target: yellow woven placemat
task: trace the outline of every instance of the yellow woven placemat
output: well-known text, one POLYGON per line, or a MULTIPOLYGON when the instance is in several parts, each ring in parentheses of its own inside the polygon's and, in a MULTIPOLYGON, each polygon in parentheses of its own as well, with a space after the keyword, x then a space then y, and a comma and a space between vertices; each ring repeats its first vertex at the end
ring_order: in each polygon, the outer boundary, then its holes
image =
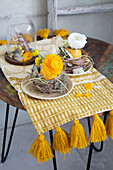
POLYGON ((74 119, 79 119, 98 113, 106 111, 113 109, 113 86, 111 82, 104 76, 97 71, 96 69, 92 68, 92 69, 89 73, 82 76, 79 76, 72 78, 73 84, 73 89, 70 94, 66 96, 59 99, 51 100, 41 100, 35 99, 25 94, 21 89, 21 81, 27 76, 27 72, 30 72, 32 66, 16 66, 9 64, 8 63, 4 61, 3 53, 6 49, 4 50, 3 48, 0 59, 0 64, 3 72, 6 77, 11 84, 18 92, 19 97, 23 105, 27 111, 38 134, 43 133, 58 126, 68 122, 74 119), (93 96, 89 97, 76 97, 76 93, 85 93, 87 92, 85 88, 84 89, 84 84, 89 82, 93 82, 93 88, 88 92, 93 96))

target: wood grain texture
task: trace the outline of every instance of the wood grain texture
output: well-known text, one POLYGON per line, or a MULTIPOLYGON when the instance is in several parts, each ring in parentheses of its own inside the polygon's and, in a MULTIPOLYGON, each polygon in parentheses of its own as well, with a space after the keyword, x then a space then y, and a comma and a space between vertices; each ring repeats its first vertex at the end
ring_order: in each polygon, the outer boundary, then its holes
MULTIPOLYGON (((113 83, 113 69, 109 69, 111 63, 113 66, 113 46, 107 43, 96 39, 90 38, 88 38, 88 42, 85 47, 84 49, 88 52, 89 56, 91 56, 93 59, 95 63, 94 67, 104 75, 113 83), (104 69, 105 68, 107 69, 104 69)), ((15 107, 19 108, 23 110, 25 110, 25 109, 21 103, 18 97, 18 95, 16 91, 10 84, 6 79, 3 74, 1 70, 0 71, 0 99, 9 104, 15 107)))
POLYGON ((113 11, 113 3, 110 3, 108 4, 95 5, 89 6, 75 7, 70 8, 66 8, 58 9, 57 11, 57 15, 67 15, 80 14, 93 13, 104 12, 113 11))
POLYGON ((57 0, 49 0, 47 1, 48 13, 48 26, 47 24, 48 30, 49 28, 51 32, 55 29, 57 28, 57 0))
POLYGON ((4 76, 1 69, 0 70, 0 99, 9 104, 15 107, 19 108, 23 110, 25 110, 25 109, 21 103, 19 99, 18 95, 16 91, 10 84, 4 76))
POLYGON ((71 15, 85 14, 92 13, 108 12, 109 12, 113 11, 113 3, 106 3, 105 5, 105 3, 94 5, 80 6, 65 8, 58 9, 57 6, 57 0, 49 0, 47 1, 48 17, 48 24, 47 26, 49 30, 50 28, 51 32, 55 29, 57 29, 57 24, 58 16, 71 15))

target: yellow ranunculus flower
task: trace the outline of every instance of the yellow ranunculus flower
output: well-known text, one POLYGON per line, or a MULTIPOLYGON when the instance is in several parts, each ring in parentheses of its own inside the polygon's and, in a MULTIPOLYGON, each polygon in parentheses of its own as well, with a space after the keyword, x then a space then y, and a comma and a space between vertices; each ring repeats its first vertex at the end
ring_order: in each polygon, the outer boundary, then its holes
POLYGON ((50 30, 45 28, 46 29, 40 29, 38 32, 38 34, 41 38, 46 39, 47 39, 49 34, 50 30))
POLYGON ((34 49, 32 52, 32 56, 37 56, 39 54, 39 50, 38 49, 34 49))
POLYGON ((53 35, 59 36, 58 35, 62 37, 69 35, 69 31, 65 29, 62 28, 58 30, 57 29, 53 30, 53 35))
POLYGON ((7 40, 0 40, 0 46, 3 45, 7 44, 7 40))
POLYGON ((40 65, 40 59, 41 61, 40 57, 37 57, 35 60, 35 65, 38 66, 40 65))
POLYGON ((46 56, 42 63, 42 67, 40 71, 40 72, 42 75, 44 79, 49 80, 54 78, 58 76, 61 72, 63 68, 63 62, 60 56, 55 54, 50 54, 46 56))
POLYGON ((31 51, 28 51, 24 53, 23 56, 23 60, 26 61, 30 60, 32 58, 32 54, 31 51))

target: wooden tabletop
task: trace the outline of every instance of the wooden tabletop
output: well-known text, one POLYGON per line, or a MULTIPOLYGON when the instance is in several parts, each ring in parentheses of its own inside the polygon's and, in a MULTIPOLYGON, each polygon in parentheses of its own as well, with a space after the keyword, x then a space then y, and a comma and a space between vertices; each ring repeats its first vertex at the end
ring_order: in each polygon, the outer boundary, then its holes
MULTIPOLYGON (((91 56, 93 59, 95 64, 94 65, 94 66, 98 71, 104 75, 113 83, 113 45, 111 45, 105 42, 98 40, 90 38, 88 38, 88 42, 84 49, 88 52, 89 56, 91 56)), ((10 84, 6 79, 3 74, 1 68, 0 70, 0 99, 9 104, 20 109, 25 110, 25 109, 21 103, 19 99, 18 95, 16 91, 10 84)))

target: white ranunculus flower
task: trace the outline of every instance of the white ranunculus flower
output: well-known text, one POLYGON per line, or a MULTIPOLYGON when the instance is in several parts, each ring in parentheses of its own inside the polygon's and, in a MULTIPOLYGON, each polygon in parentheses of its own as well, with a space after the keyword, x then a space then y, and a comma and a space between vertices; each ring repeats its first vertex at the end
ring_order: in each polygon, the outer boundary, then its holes
POLYGON ((86 40, 87 38, 84 34, 76 33, 71 33, 68 38, 68 43, 70 47, 76 49, 80 49, 84 47, 87 42, 86 40))

